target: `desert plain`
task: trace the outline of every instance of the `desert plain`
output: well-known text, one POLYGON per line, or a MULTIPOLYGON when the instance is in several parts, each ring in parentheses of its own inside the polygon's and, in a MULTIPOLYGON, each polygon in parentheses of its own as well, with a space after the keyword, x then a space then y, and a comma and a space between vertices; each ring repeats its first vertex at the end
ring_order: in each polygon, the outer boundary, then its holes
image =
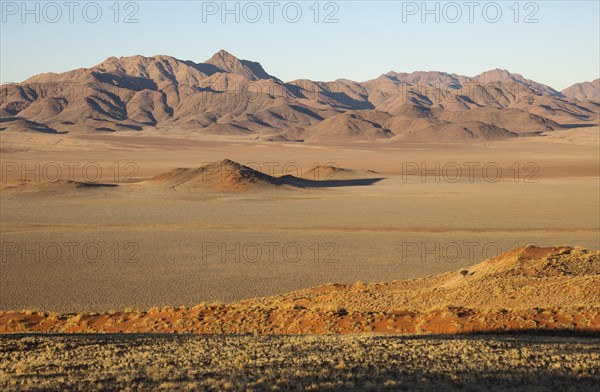
POLYGON ((160 136, 126 135, 56 139, 56 135, 2 135, 3 180, 1 202, 0 331, 7 334, 0 339, 0 383, 4 389, 119 388, 175 390, 430 390, 495 387, 515 390, 540 378, 536 385, 543 390, 574 387, 589 389, 600 378, 598 341, 586 336, 600 329, 600 273, 599 203, 598 130, 592 127, 555 132, 545 137, 478 143, 389 146, 348 144, 328 147, 248 141, 182 140, 160 136), (35 167, 62 168, 62 180, 33 182, 20 170, 35 167), (465 161, 503 168, 500 179, 478 169, 466 170, 465 161), (89 174, 78 170, 91 162, 104 173, 89 186, 89 174), (255 174, 260 171, 274 178, 289 178, 273 183, 255 174), (114 165, 127 171, 115 176, 114 165))
POLYGON ((591 249, 600 249, 597 128, 556 131, 551 136, 482 143, 394 146, 352 144, 330 147, 244 141, 235 143, 210 140, 185 141, 157 136, 112 136, 56 140, 56 135, 31 135, 28 141, 12 142, 10 134, 2 135, 3 188, 1 205, 3 250, 0 306, 4 309, 33 309, 66 312, 195 305, 202 302, 227 302, 282 293, 329 283, 381 282, 429 276, 463 268, 529 243, 540 246, 571 245, 591 249), (197 168, 227 159, 278 177, 289 174, 308 179, 308 185, 273 184, 232 187, 221 173, 195 174, 196 184, 173 186, 173 180, 152 180, 177 168, 197 168), (19 180, 34 179, 37 163, 39 176, 47 166, 47 177, 60 171, 64 181, 52 183, 19 180), (100 172, 104 175, 95 182, 106 186, 78 187, 73 185, 100 172), (597 138, 573 143, 567 138, 575 132, 591 133, 597 138), (116 179, 114 166, 122 170, 116 179), (487 175, 481 167, 488 165, 487 175))
POLYGON ((386 390, 496 389, 588 390, 600 381, 600 146, 596 79, 560 91, 497 68, 472 77, 437 72, 389 73, 363 84, 341 79, 331 84, 303 80, 286 83, 266 73, 260 65, 220 51, 203 64, 163 56, 110 58, 92 68, 37 75, 20 84, 2 85, 0 137, 0 388, 9 390, 113 388, 182 390, 386 390), (244 87, 226 100, 229 86, 244 87), (247 94, 250 88, 259 89, 258 99, 247 94), (476 86, 470 97, 462 89, 476 86))
MULTIPOLYGON (((373 390, 489 388, 519 389, 535 378, 541 390, 574 387, 588 389, 598 382, 600 348, 596 339, 569 335, 600 328, 598 282, 599 256, 595 256, 595 270, 581 272, 589 290, 566 294, 573 281, 552 282, 552 278, 526 292, 503 274, 490 287, 507 286, 508 294, 471 284, 457 272, 516 248, 534 244, 540 247, 569 244, 593 250, 600 248, 597 129, 583 128, 538 138, 456 145, 416 145, 385 148, 369 145, 350 145, 327 148, 274 143, 199 141, 186 142, 138 138, 134 149, 128 136, 87 139, 70 138, 50 146, 50 135, 32 135, 24 142, 3 134, 2 159, 4 169, 23 164, 77 162, 80 167, 92 161, 109 173, 96 182, 112 187, 78 187, 66 182, 38 185, 5 178, 1 198, 2 231, 3 249, 0 280, 1 304, 0 325, 4 333, 0 345, 0 383, 6 391, 45 388, 133 388, 171 390, 373 390), (227 158, 281 177, 286 163, 297 176, 329 182, 328 186, 298 187, 283 185, 223 189, 221 174, 205 177, 196 188, 174 187, 150 179, 181 167, 197 168, 227 158), (415 279, 416 297, 441 285, 433 275, 444 274, 457 285, 456 295, 444 303, 418 302, 393 307, 406 293, 379 283, 415 279), (77 252, 72 259, 21 254, 21 246, 54 243, 96 243, 108 253, 94 262, 77 252), (508 172, 496 183, 476 172, 463 172, 458 180, 449 173, 414 173, 413 163, 435 169, 437 163, 494 162, 508 172), (119 180, 107 168, 114 164, 135 164, 135 175, 119 180), (537 168, 528 182, 509 169, 516 161, 521 167, 533 162, 537 168), (286 243, 298 244, 302 257, 280 253, 286 243), (243 254, 242 247, 256 243, 265 254, 256 260, 256 253, 243 254), (565 336, 520 334, 535 329, 559 332, 565 336), (316 290, 280 297, 276 295, 317 286, 316 290), (449 338, 460 331, 487 334, 449 338), (115 243, 122 247, 117 259, 109 249, 115 243), (320 335, 358 332, 369 335, 320 335), (377 179, 356 185, 350 180, 377 179), (536 303, 529 295, 542 292, 536 303), (456 300, 470 292, 463 304, 456 300)), ((506 270, 519 270, 518 255, 509 255, 506 270)))

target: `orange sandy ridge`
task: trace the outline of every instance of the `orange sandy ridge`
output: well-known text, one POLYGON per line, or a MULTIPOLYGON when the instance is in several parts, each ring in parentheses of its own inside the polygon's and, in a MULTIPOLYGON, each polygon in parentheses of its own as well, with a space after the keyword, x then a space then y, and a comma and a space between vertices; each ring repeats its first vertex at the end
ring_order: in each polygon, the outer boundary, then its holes
POLYGON ((58 314, 36 311, 0 311, 0 333, 184 333, 207 334, 315 334, 342 333, 445 334, 518 331, 600 333, 600 251, 591 252, 583 249, 568 247, 539 248, 530 246, 513 250, 466 269, 425 278, 376 284, 357 283, 349 285, 331 284, 271 297, 251 299, 231 304, 202 304, 189 308, 153 308, 147 311, 129 310, 108 313, 58 314))

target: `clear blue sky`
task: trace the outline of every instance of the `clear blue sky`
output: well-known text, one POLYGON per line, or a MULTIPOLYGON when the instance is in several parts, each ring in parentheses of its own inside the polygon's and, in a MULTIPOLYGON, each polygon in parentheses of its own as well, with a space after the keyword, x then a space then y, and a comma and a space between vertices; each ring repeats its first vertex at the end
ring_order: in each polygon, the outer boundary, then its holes
MULTIPOLYGON (((284 19, 283 6, 287 6, 285 15, 290 21, 295 18, 295 5, 283 0, 274 8, 273 23, 269 23, 269 10, 264 1, 257 1, 263 16, 254 23, 249 22, 257 18, 256 9, 239 2, 240 23, 236 23, 233 15, 226 15, 225 24, 221 20, 221 2, 185 1, 134 1, 137 9, 122 0, 116 24, 113 1, 97 1, 103 14, 96 23, 95 5, 87 5, 87 22, 83 16, 83 6, 92 2, 81 0, 73 12, 73 23, 69 22, 69 8, 61 5, 65 0, 58 0, 62 14, 59 19, 54 8, 39 2, 39 24, 35 21, 35 3, 30 1, 28 6, 34 13, 23 15, 20 1, 2 1, 0 78, 2 82, 18 82, 40 72, 60 72, 80 67, 90 67, 111 56, 167 54, 184 60, 203 61, 222 48, 239 57, 260 62, 268 72, 286 81, 301 78, 327 81, 344 78, 360 81, 374 78, 388 71, 409 72, 417 70, 436 70, 472 76, 493 68, 505 68, 560 90, 574 83, 598 78, 600 66, 600 1, 544 1, 519 3, 518 23, 515 23, 514 1, 497 1, 503 14, 497 19, 495 5, 483 0, 473 11, 473 24, 464 1, 457 1, 462 16, 458 19, 457 9, 439 1, 439 24, 435 20, 435 14, 427 15, 424 24, 421 19, 421 1, 412 3, 399 1, 336 1, 325 10, 326 1, 319 2, 319 23, 314 23, 314 1, 297 1, 303 14, 295 24, 284 19), (337 23, 323 23, 324 18, 335 9, 337 23), (135 11, 136 23, 122 23, 126 15, 135 11), (219 8, 214 15, 207 15, 213 5, 219 8), (530 21, 537 23, 523 23, 531 13, 530 21)), ((434 10, 435 2, 428 2, 427 7, 434 10)), ((228 7, 235 8, 235 2, 229 2, 228 7)))

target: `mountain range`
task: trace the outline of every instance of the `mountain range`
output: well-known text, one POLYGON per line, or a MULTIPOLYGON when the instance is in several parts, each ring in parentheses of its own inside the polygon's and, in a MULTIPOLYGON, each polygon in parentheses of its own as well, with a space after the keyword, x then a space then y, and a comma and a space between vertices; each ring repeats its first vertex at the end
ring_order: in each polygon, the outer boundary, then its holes
POLYGON ((600 111, 599 80, 577 84, 561 91, 504 70, 496 69, 471 77, 439 72, 386 73, 375 79, 363 82, 341 79, 331 82, 321 82, 304 79, 285 82, 270 74, 257 62, 239 59, 222 49, 205 62, 197 63, 163 55, 153 56, 112 57, 93 67, 78 69, 63 73, 46 73, 34 76, 23 82, 0 85, 0 130, 54 133, 82 133, 156 130, 167 135, 174 130, 192 135, 239 137, 267 141, 302 141, 308 143, 331 143, 351 141, 454 142, 473 140, 493 140, 533 135, 568 127, 597 124, 600 111))

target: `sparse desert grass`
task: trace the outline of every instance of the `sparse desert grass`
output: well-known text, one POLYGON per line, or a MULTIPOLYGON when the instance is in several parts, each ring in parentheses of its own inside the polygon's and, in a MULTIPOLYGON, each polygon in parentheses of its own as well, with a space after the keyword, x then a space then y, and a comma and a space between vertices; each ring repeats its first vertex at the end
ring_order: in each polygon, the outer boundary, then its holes
POLYGON ((131 390, 229 390, 233 391, 324 390, 478 390, 490 388, 497 390, 592 390, 600 381, 600 342, 596 339, 519 336, 437 337, 331 336, 232 336, 138 335, 8 336, 0 336, 0 390, 84 390, 105 388, 131 390))

